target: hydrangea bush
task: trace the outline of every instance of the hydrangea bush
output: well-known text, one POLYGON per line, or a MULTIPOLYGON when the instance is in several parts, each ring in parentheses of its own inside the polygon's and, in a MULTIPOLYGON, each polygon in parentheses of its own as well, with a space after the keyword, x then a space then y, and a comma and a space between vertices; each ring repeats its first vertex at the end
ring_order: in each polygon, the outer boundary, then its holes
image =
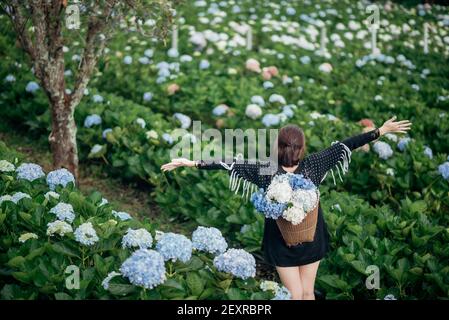
POLYGON ((265 292, 259 289, 258 281, 255 277, 255 260, 249 253, 241 253, 232 257, 232 264, 227 263, 222 256, 215 257, 226 250, 227 243, 218 230, 201 227, 194 233, 193 241, 184 235, 156 230, 152 224, 146 221, 140 222, 128 214, 127 219, 119 219, 126 213, 114 211, 110 205, 103 205, 104 199, 97 191, 87 197, 72 186, 58 186, 58 193, 50 191, 44 179, 32 180, 32 184, 18 177, 23 171, 5 171, 0 172, 0 243, 0 260, 5 262, 4 267, 6 271, 1 277, 0 298, 5 299, 30 298, 35 299, 187 299, 238 299, 271 299, 276 295, 272 292, 265 292), (65 271, 74 266, 79 268, 82 279, 80 291, 66 289, 65 271), (233 275, 246 279, 246 283, 234 278, 233 275), (157 243, 153 243, 153 235, 157 235, 157 243), (197 250, 193 251, 194 243, 197 250))

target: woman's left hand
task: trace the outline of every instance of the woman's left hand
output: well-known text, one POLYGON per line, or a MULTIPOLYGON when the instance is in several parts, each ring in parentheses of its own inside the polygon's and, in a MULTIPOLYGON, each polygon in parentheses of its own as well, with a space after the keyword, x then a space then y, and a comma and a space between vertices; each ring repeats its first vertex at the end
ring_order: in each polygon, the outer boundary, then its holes
POLYGON ((408 120, 396 121, 397 116, 395 116, 385 122, 379 129, 380 135, 383 135, 387 133, 406 133, 409 129, 410 131, 411 127, 412 123, 408 120))

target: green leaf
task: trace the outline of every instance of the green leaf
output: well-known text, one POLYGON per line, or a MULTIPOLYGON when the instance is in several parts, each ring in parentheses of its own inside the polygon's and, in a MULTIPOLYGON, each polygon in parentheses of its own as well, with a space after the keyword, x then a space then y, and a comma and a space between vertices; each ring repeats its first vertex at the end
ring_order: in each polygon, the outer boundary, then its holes
POLYGON ((25 263, 26 259, 22 256, 16 256, 8 261, 7 265, 14 268, 20 268, 25 263))
POLYGON ((192 273, 188 273, 186 279, 187 285, 191 291, 193 295, 198 296, 201 294, 204 289, 205 284, 203 279, 195 272, 190 272, 192 273))
POLYGON ((52 246, 52 248, 55 252, 72 257, 77 258, 79 258, 79 256, 71 249, 64 244, 62 243, 54 243, 52 246))
POLYGON ((121 284, 109 283, 109 287, 108 290, 111 294, 116 295, 124 296, 125 295, 130 294, 135 292, 137 288, 135 286, 128 284, 121 284))
POLYGON ((73 300, 73 298, 69 295, 67 293, 61 292, 57 292, 59 293, 55 293, 55 299, 58 300, 73 300))

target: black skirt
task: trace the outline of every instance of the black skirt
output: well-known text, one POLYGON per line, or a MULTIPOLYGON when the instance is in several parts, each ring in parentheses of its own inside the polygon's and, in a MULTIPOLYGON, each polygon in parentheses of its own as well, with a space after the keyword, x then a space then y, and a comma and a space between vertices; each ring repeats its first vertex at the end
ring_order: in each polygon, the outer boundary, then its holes
POLYGON ((275 220, 270 218, 265 218, 264 237, 263 235, 262 249, 267 263, 273 266, 284 267, 289 267, 305 265, 321 260, 326 255, 329 250, 329 235, 326 224, 323 217, 321 206, 319 206, 316 231, 315 234, 314 241, 305 243, 290 247, 285 244, 284 240, 275 220))

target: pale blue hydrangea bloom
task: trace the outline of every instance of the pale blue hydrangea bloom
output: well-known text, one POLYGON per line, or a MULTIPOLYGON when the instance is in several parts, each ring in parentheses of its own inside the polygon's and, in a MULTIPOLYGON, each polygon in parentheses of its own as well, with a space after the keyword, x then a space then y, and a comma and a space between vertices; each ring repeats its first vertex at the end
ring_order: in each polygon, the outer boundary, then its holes
POLYGON ((120 212, 113 210, 112 209, 112 213, 114 217, 120 219, 122 221, 124 221, 132 219, 132 218, 128 213, 124 212, 120 212))
POLYGON ((283 107, 282 113, 289 118, 290 118, 294 116, 294 113, 292 105, 287 105, 283 107))
POLYGON ((214 266, 220 271, 230 273, 239 278, 244 280, 251 277, 254 277, 256 273, 256 263, 254 257, 249 253, 242 249, 230 249, 225 252, 214 258, 214 266))
MULTIPOLYGON (((441 174, 444 179, 449 180, 449 162, 446 162, 440 165, 439 164, 438 170, 440 174, 441 174)), ((448 159, 449 161, 449 158, 448 159)))
POLYGON ((311 58, 308 56, 303 56, 299 59, 302 64, 309 64, 311 62, 311 58))
POLYGON ((49 212, 55 214, 58 220, 64 221, 64 220, 69 222, 72 223, 75 218, 75 215, 73 207, 71 204, 63 203, 65 202, 60 202, 54 207, 49 212))
POLYGON ((105 290, 108 290, 109 288, 109 282, 115 277, 121 275, 121 273, 114 271, 109 273, 108 273, 107 277, 102 281, 102 285, 105 290))
POLYGON ((433 159, 433 152, 431 148, 427 146, 425 146, 424 153, 428 158, 433 159))
POLYGON ((17 204, 20 200, 27 198, 28 199, 32 199, 30 195, 26 193, 20 192, 16 192, 18 193, 13 194, 11 198, 11 202, 12 201, 17 204))
POLYGON ((380 141, 376 141, 373 146, 373 150, 378 154, 380 158, 385 160, 389 158, 393 155, 393 151, 390 145, 387 143, 380 141))
POLYGON ((174 48, 170 48, 167 52, 167 56, 171 58, 177 58, 179 56, 179 52, 178 50, 174 48))
POLYGON ((286 105, 286 101, 284 97, 278 94, 272 94, 269 98, 269 102, 272 103, 276 103, 276 102, 284 105, 285 103, 286 105))
POLYGON ((186 129, 190 127, 191 123, 191 118, 188 116, 184 114, 180 113, 176 113, 175 112, 174 117, 181 122, 181 127, 182 129, 186 129))
POLYGON ((104 100, 104 98, 100 95, 96 94, 92 96, 92 98, 93 102, 98 103, 102 103, 104 100))
POLYGON ((74 233, 75 237, 75 240, 80 243, 87 246, 91 246, 95 244, 95 243, 99 241, 99 239, 94 228, 93 227, 91 222, 86 222, 81 225, 76 229, 74 233))
POLYGON ((150 92, 145 92, 143 96, 143 100, 146 102, 148 102, 152 100, 153 96, 154 95, 150 92))
POLYGON ((150 64, 150 59, 147 57, 141 57, 138 59, 139 63, 140 63, 144 65, 146 65, 150 64))
POLYGON ((125 277, 128 278, 131 283, 137 286, 141 286, 147 289, 151 289, 164 282, 166 278, 165 274, 166 272, 163 256, 155 250, 139 249, 132 254, 129 258, 125 260, 120 269, 121 274, 125 277))
POLYGON ((276 289, 274 298, 271 300, 291 300, 291 295, 288 289, 284 286, 283 286, 276 289))
POLYGON ((157 242, 156 246, 156 250, 163 256, 165 261, 171 260, 174 262, 179 260, 185 263, 189 261, 191 257, 192 253, 193 246, 191 241, 186 237, 184 235, 172 233, 164 233, 157 242))
POLYGON ((16 80, 15 76, 10 74, 6 76, 5 81, 6 82, 11 82, 9 83, 14 82, 16 81, 16 80))
POLYGON ((149 58, 152 58, 154 53, 154 50, 152 49, 147 49, 144 51, 144 55, 149 58))
POLYGON ((180 62, 190 62, 194 59, 189 55, 182 55, 180 58, 180 62))
POLYGON ((278 219, 286 208, 286 204, 271 201, 266 197, 263 189, 261 189, 257 192, 253 193, 251 197, 251 201, 257 211, 264 214, 268 218, 274 219, 278 219))
POLYGON ((108 128, 104 130, 102 134, 103 139, 106 139, 108 133, 112 132, 113 130, 110 128, 108 128))
POLYGON ((226 113, 229 108, 229 107, 223 104, 220 104, 214 108, 212 112, 214 116, 220 116, 226 113))
POLYGON ((173 139, 169 133, 164 133, 162 136, 163 140, 170 144, 173 144, 174 140, 173 139))
POLYGON ((152 236, 146 229, 142 228, 134 230, 130 228, 126 231, 128 232, 123 236, 122 241, 122 248, 133 248, 146 249, 151 247, 153 242, 153 240, 152 236))
POLYGON ((128 65, 132 64, 133 60, 134 59, 130 56, 125 56, 123 60, 124 64, 128 65))
POLYGON ((40 88, 38 84, 36 82, 32 81, 30 81, 27 85, 25 90, 30 93, 34 93, 35 92, 40 88))
POLYGON ((274 87, 274 84, 272 82, 268 81, 264 81, 263 84, 264 89, 270 89, 274 87))
POLYGON ((259 95, 256 95, 251 97, 251 102, 252 104, 256 104, 260 106, 261 107, 265 106, 265 102, 263 97, 259 95))
POLYGON ((397 300, 393 294, 389 294, 385 296, 384 299, 385 300, 397 300))
POLYGON ((208 60, 201 60, 199 65, 199 69, 204 70, 204 69, 208 69, 210 66, 210 64, 208 60))
POLYGON ((75 184, 75 179, 72 173, 63 167, 62 169, 58 169, 50 172, 47 176, 46 180, 50 190, 55 190, 57 186, 61 185, 61 186, 65 188, 69 183, 71 183, 75 184))
POLYGON ((410 143, 411 139, 408 137, 404 137, 400 139, 397 145, 397 146, 400 151, 404 151, 409 143, 410 143))
POLYGON ((84 123, 84 127, 89 128, 90 128, 95 125, 99 125, 103 122, 102 121, 101 117, 97 114, 93 114, 86 117, 84 123))
POLYGON ((279 124, 281 119, 278 114, 270 114, 263 115, 262 122, 266 127, 275 126, 279 124))
POLYGON ((36 164, 30 163, 22 163, 16 170, 17 175, 17 179, 22 179, 30 181, 34 181, 35 180, 41 178, 45 176, 45 173, 43 172, 42 167, 36 164))
POLYGON ((192 233, 192 239, 193 247, 198 250, 208 252, 214 254, 222 253, 226 250, 228 245, 226 241, 222 235, 221 231, 216 228, 212 227, 206 227, 200 226, 192 233))

